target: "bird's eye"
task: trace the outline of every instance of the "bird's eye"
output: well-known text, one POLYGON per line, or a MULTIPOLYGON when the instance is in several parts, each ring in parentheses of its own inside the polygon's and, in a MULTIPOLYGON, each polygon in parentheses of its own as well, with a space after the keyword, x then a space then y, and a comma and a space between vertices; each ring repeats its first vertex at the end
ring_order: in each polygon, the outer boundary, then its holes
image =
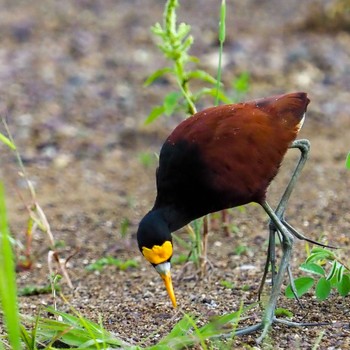
POLYGON ((159 245, 154 245, 151 249, 146 247, 142 247, 142 253, 147 260, 151 263, 156 265, 162 263, 166 261, 171 257, 173 252, 172 243, 169 241, 165 241, 161 246, 159 245))

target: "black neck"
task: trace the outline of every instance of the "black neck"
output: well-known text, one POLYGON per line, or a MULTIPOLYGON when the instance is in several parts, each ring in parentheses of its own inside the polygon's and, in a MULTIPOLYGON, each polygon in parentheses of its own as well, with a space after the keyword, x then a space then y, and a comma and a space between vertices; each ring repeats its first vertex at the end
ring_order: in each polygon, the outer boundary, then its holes
POLYGON ((171 233, 179 229, 189 223, 191 220, 188 216, 183 213, 172 206, 166 206, 168 207, 157 208, 153 208, 151 212, 149 213, 151 213, 164 221, 167 225, 171 233))

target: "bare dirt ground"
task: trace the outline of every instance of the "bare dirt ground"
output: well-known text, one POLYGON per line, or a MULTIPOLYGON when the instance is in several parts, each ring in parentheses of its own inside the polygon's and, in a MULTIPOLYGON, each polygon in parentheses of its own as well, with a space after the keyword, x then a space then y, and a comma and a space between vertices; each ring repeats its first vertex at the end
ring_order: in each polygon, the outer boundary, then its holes
MULTIPOLYGON (((59 253, 66 258, 79 249, 68 265, 74 288, 70 289, 62 282, 63 292, 73 306, 85 316, 96 321, 101 314, 106 327, 131 343, 153 344, 166 334, 181 317, 183 311, 198 316, 203 324, 213 316, 237 310, 242 300, 246 305, 255 302, 266 256, 267 240, 267 220, 261 208, 250 204, 245 211, 233 210, 230 218, 239 231, 227 237, 214 225, 210 237, 209 259, 215 267, 203 281, 197 281, 189 277, 177 280, 182 266, 173 266, 174 284, 180 308, 173 310, 158 275, 141 257, 136 245, 135 236, 138 222, 152 205, 155 195, 154 177, 156 162, 147 167, 139 160, 142 152, 157 152, 168 132, 181 120, 181 116, 160 120, 148 128, 141 124, 153 105, 161 102, 166 92, 172 90, 172 82, 167 80, 146 89, 142 85, 146 77, 164 63, 152 40, 149 28, 155 21, 161 21, 163 2, 153 0, 105 1, 4 1, 0 2, 0 107, 8 122, 36 191, 38 199, 49 220, 56 239, 65 242, 59 253), (86 271, 86 265, 104 256, 138 260, 140 267, 122 271, 110 266, 98 273, 86 271), (125 218, 131 222, 126 238, 121 238, 120 225, 125 218), (220 285, 221 280, 231 281, 234 286, 231 290, 220 285), (235 253, 237 246, 247 247, 241 254, 235 253)), ((349 264, 350 244, 350 174, 344 167, 346 155, 350 148, 350 34, 345 22, 332 25, 318 14, 319 9, 328 8, 330 2, 268 1, 228 1, 226 42, 223 79, 227 86, 238 73, 246 70, 251 73, 251 88, 246 99, 299 90, 307 91, 312 102, 300 138, 308 138, 312 145, 311 156, 291 200, 287 214, 290 222, 311 238, 342 247, 337 253, 349 264)), ((295 302, 281 297, 278 305, 293 311, 293 321, 330 322, 329 326, 310 328, 290 328, 275 324, 266 346, 276 349, 310 349, 324 330, 319 349, 350 349, 350 314, 349 297, 341 298, 334 293, 328 300, 319 303, 311 293, 303 297, 303 310, 295 302)), ((203 68, 215 74, 217 44, 218 2, 202 1, 184 2, 179 11, 180 19, 192 24, 195 43, 192 53, 201 58, 203 68)), ((24 242, 27 212, 18 192, 29 200, 23 181, 17 175, 15 158, 1 147, 1 180, 6 184, 8 209, 12 233, 18 239, 24 242)), ((34 237, 33 250, 36 260, 32 270, 18 274, 19 286, 47 284, 47 259, 48 239, 38 232, 34 237)), ((291 150, 269 192, 270 203, 275 205, 287 181, 298 154, 291 150)), ((52 305, 51 294, 19 298, 22 312, 34 315, 41 305, 52 305)), ((300 274, 297 267, 306 257, 304 242, 295 242, 292 266, 295 277, 300 274)), ((236 338, 235 348, 254 346, 256 335, 236 338)), ((258 307, 248 312, 248 324, 257 321, 262 314, 258 307)), ((210 104, 203 102, 199 109, 210 104)), ((63 302, 58 306, 65 311, 63 302)))

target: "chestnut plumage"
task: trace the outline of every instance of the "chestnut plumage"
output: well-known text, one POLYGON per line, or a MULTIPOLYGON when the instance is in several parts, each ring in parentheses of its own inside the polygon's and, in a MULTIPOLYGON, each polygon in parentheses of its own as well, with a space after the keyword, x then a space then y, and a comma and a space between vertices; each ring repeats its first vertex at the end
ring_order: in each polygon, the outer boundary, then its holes
POLYGON ((168 222, 171 231, 175 230, 194 219, 215 211, 252 202, 262 203, 265 198, 266 190, 271 181, 276 175, 284 155, 290 144, 296 137, 309 101, 304 93, 295 93, 251 102, 213 107, 200 112, 189 118, 177 126, 165 142, 160 153, 159 167, 157 173, 157 198, 153 210, 168 208, 175 214, 168 222))
MULTIPOLYGON (((157 195, 153 209, 140 222, 137 237, 140 251, 145 247, 151 249, 156 246, 161 248, 165 242, 172 242, 171 233, 195 219, 212 212, 253 202, 259 203, 265 208, 266 192, 269 185, 277 173, 284 156, 291 144, 295 139, 302 125, 309 100, 306 93, 298 92, 241 103, 225 105, 206 109, 190 117, 178 125, 166 140, 161 150, 156 177, 157 187, 157 195)), ((170 262, 171 256, 165 262, 170 262)))

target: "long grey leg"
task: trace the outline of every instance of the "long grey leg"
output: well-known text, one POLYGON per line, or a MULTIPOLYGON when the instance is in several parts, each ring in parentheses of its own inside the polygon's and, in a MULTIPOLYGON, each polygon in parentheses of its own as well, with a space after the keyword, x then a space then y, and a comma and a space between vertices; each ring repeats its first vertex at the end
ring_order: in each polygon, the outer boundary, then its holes
MULTIPOLYGON (((301 155, 298 162, 296 167, 288 184, 276 209, 275 213, 280 220, 284 223, 287 224, 284 219, 284 214, 288 201, 297 181, 298 178, 307 160, 310 147, 310 142, 305 139, 295 140, 288 148, 297 148, 301 151, 301 155)), ((281 241, 281 237, 276 228, 275 224, 271 220, 269 226, 269 243, 266 263, 263 276, 258 293, 259 300, 261 295, 268 271, 270 265, 271 265, 272 283, 273 285, 276 272, 275 268, 276 264, 275 251, 275 237, 276 231, 278 234, 281 241)), ((296 295, 293 281, 291 281, 291 286, 294 293, 296 295)), ((294 228, 292 229, 297 232, 294 228)), ((298 235, 304 237, 300 234, 298 235)), ((294 235, 294 232, 291 233, 294 235)), ((291 275, 290 270, 289 273, 291 275)))
POLYGON ((310 142, 304 138, 299 140, 295 140, 288 148, 297 148, 300 150, 301 154, 300 158, 296 167, 281 199, 279 203, 275 212, 279 217, 283 217, 285 212, 288 201, 293 190, 295 186, 299 176, 307 160, 310 149, 310 142))
POLYGON ((270 296, 270 298, 266 307, 262 322, 263 326, 263 331, 261 335, 257 341, 261 342, 266 335, 271 325, 274 320, 274 316, 277 300, 280 293, 283 280, 286 271, 288 267, 292 251, 293 239, 292 235, 284 225, 279 217, 268 204, 269 203, 265 202, 261 204, 265 211, 269 216, 276 230, 280 233, 281 237, 282 249, 282 255, 280 265, 277 273, 275 277, 270 296))
MULTIPOLYGON (((272 224, 274 225, 276 231, 279 235, 281 240, 282 254, 280 265, 274 280, 269 300, 265 308, 261 322, 235 331, 235 335, 243 335, 252 333, 260 329, 263 329, 262 333, 257 340, 258 344, 264 339, 268 332, 272 323, 277 322, 290 326, 318 326, 325 323, 298 323, 285 320, 280 320, 275 317, 275 311, 278 298, 280 294, 283 281, 286 271, 288 271, 289 263, 291 257, 294 237, 287 226, 283 222, 269 205, 266 201, 260 204, 269 216, 272 224)), ((292 280, 291 276, 288 277, 292 280)))

